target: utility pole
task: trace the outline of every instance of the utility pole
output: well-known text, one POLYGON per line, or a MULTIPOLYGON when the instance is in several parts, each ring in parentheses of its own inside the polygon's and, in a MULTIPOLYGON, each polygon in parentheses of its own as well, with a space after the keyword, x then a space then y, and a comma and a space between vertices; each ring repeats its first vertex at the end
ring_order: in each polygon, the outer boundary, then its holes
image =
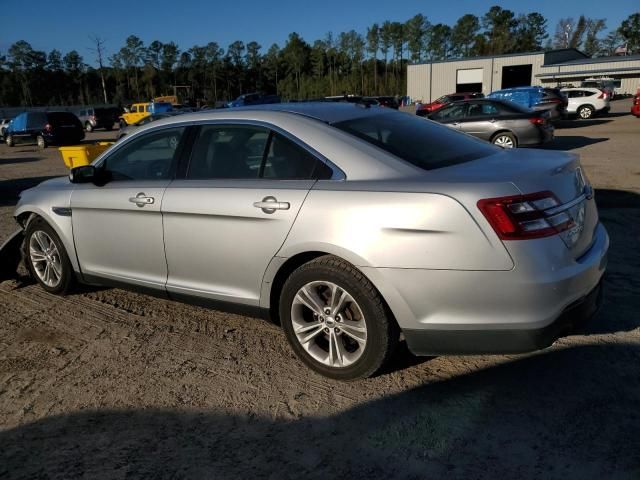
POLYGON ((106 85, 104 75, 103 59, 104 55, 104 39, 97 36, 89 36, 90 40, 95 44, 95 48, 91 48, 90 50, 96 53, 100 72, 103 94, 105 104, 109 104, 106 89, 106 85))

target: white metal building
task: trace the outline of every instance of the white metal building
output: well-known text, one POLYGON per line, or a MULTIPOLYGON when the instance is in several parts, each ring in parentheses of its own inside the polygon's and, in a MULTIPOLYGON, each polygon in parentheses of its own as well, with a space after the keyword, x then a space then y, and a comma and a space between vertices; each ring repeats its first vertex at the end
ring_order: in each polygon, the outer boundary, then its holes
POLYGON ((407 75, 407 93, 412 101, 430 102, 443 95, 458 92, 481 92, 485 94, 504 88, 537 85, 547 86, 568 85, 579 86, 581 81, 590 78, 606 78, 615 80, 617 94, 634 94, 640 87, 640 55, 591 58, 576 49, 564 49, 545 52, 535 52, 451 60, 421 64, 409 65, 407 75))

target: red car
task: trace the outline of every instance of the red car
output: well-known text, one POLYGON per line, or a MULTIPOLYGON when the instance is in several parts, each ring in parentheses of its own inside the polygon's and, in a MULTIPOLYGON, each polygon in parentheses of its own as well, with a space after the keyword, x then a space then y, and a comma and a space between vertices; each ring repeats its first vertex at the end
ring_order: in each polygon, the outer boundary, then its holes
POLYGON ((631 113, 637 117, 640 118, 640 93, 639 93, 634 97, 634 101, 631 109, 631 113))
POLYGON ((457 101, 475 99, 482 98, 485 96, 481 93, 473 92, 463 92, 445 95, 428 104, 418 104, 416 110, 416 115, 424 117, 450 103, 457 101))

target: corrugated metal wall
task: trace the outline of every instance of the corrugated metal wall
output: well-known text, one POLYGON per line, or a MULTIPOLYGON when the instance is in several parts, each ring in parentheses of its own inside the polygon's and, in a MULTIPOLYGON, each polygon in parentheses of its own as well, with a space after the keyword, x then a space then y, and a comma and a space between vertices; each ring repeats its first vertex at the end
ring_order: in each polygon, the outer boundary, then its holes
MULTIPOLYGON (((443 95, 455 92, 456 88, 457 70, 462 69, 483 68, 483 86, 482 90, 485 95, 502 87, 502 70, 504 66, 524 65, 528 64, 532 65, 531 85, 555 85, 558 81, 548 78, 542 79, 535 76, 539 74, 553 74, 565 72, 587 72, 597 70, 628 68, 640 68, 640 60, 593 63, 543 67, 544 59, 544 53, 538 53, 527 55, 516 55, 512 56, 433 63, 408 66, 407 80, 407 93, 412 101, 430 102, 443 95)), ((619 93, 635 93, 640 83, 640 75, 635 73, 617 74, 613 71, 610 77, 623 79, 619 93)), ((597 76, 605 75, 597 72, 597 76)), ((579 75, 575 78, 585 78, 579 75)), ((570 78, 565 76, 562 80, 570 78)))

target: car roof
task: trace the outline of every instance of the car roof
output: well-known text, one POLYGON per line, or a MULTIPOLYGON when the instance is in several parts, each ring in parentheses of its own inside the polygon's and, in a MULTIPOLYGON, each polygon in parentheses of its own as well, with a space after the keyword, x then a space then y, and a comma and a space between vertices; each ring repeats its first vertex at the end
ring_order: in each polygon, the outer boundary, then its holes
MULTIPOLYGON (((389 113, 389 109, 381 107, 348 102, 296 102, 269 104, 240 107, 236 107, 224 110, 229 111, 245 112, 258 111, 280 112, 300 115, 318 120, 327 123, 335 123, 352 119, 378 114, 389 113)), ((220 110, 210 110, 206 112, 220 112, 220 110)))

